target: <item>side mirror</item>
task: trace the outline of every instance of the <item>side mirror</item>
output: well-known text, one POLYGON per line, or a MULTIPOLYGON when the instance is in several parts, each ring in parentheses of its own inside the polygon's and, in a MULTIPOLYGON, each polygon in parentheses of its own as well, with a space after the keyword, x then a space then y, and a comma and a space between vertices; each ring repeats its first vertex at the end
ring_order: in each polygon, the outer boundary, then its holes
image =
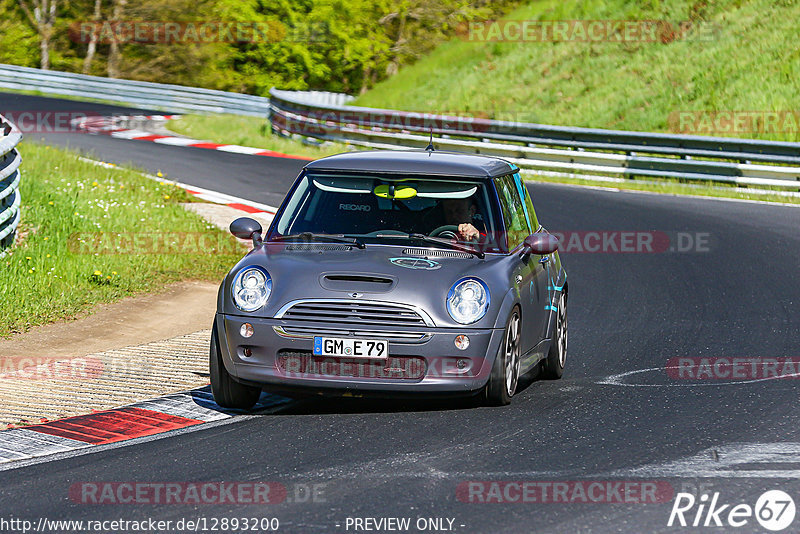
POLYGON ((246 217, 242 217, 233 221, 230 225, 230 232, 236 237, 240 239, 252 239, 254 248, 262 243, 262 227, 259 222, 251 218, 246 217))
POLYGON ((524 247, 526 251, 539 255, 544 255, 553 253, 558 249, 559 243, 558 238, 551 234, 544 232, 537 232, 526 237, 524 241, 524 247))

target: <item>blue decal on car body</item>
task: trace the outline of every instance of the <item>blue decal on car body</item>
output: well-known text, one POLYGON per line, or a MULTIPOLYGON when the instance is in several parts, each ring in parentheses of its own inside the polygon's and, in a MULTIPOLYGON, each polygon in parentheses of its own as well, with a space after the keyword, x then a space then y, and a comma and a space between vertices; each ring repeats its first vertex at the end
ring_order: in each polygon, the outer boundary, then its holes
POLYGON ((422 270, 436 270, 441 268, 441 263, 423 258, 403 257, 396 257, 388 259, 392 264, 409 269, 422 270))

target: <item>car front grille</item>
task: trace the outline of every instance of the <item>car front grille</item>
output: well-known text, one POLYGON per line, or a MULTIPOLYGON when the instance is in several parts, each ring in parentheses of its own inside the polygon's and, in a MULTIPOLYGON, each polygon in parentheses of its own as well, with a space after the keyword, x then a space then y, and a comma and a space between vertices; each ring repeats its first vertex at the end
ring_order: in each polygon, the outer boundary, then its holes
POLYGON ((311 299, 291 302, 278 311, 274 318, 301 322, 306 321, 322 322, 333 328, 344 328, 348 330, 363 330, 372 327, 404 328, 408 327, 415 328, 434 327, 433 322, 426 313, 410 305, 389 302, 336 299, 311 299))
POLYGON ((273 330, 279 335, 286 338, 306 339, 310 339, 316 336, 339 337, 351 337, 386 340, 391 343, 421 343, 430 339, 431 333, 412 331, 382 330, 363 330, 331 328, 315 326, 309 326, 285 325, 283 326, 273 326, 273 330))
POLYGON ((362 359, 314 356, 308 352, 279 351, 277 357, 278 372, 288 377, 319 378, 342 377, 371 379, 420 380, 424 377, 427 371, 427 365, 424 358, 416 356, 391 356, 384 360, 372 359, 362 359))

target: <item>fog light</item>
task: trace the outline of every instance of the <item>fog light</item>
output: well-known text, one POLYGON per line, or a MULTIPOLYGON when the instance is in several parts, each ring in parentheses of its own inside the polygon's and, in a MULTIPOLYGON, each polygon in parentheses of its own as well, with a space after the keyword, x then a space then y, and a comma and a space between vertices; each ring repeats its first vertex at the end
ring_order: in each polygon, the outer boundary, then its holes
POLYGON ((243 355, 244 357, 248 357, 252 356, 252 350, 249 348, 244 348, 243 351, 243 355))
POLYGON ((243 323, 240 329, 240 333, 242 337, 247 338, 251 337, 254 333, 254 329, 252 325, 249 323, 243 323))
POLYGON ((456 347, 460 350, 465 350, 469 347, 470 341, 467 335, 458 335, 454 341, 456 347))
POLYGON ((463 359, 459 359, 458 361, 457 359, 457 368, 463 370, 463 369, 467 368, 468 364, 467 360, 463 359))

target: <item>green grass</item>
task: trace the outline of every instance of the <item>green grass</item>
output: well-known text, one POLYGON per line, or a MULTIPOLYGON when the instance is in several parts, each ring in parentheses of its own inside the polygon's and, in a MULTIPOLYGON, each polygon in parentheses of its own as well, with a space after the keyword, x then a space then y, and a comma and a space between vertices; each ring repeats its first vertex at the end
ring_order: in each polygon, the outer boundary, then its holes
POLYGON ((21 186, 22 218, 16 242, 0 260, 0 336, 22 332, 33 326, 78 316, 99 303, 115 301, 123 297, 162 290, 166 284, 182 280, 218 281, 241 256, 236 240, 178 204, 190 200, 184 191, 170 184, 151 180, 132 170, 105 168, 80 160, 76 154, 44 145, 25 142, 19 147, 23 157, 21 186), (152 239, 164 239, 164 246, 151 246, 152 239), (202 238, 209 247, 197 245, 202 238))
POLYGON ((167 122, 167 128, 176 133, 195 138, 220 143, 242 145, 315 159, 349 150, 346 144, 330 143, 321 146, 315 146, 306 144, 294 139, 287 138, 273 134, 267 120, 253 117, 219 114, 204 115, 190 114, 167 122))
MULTIPOLYGON (((634 2, 627 0, 545 0, 532 2, 504 18, 523 20, 548 20, 661 19, 673 21, 693 20, 713 24, 719 29, 709 41, 674 40, 668 43, 503 42, 473 43, 456 38, 356 99, 354 105, 431 112, 462 112, 477 116, 548 124, 660 132, 670 131, 670 114, 683 111, 797 111, 800 91, 800 49, 797 45, 800 2, 789 0, 683 0, 634 2)), ((785 134, 743 133, 739 136, 794 141, 800 140, 797 128, 785 134)))

